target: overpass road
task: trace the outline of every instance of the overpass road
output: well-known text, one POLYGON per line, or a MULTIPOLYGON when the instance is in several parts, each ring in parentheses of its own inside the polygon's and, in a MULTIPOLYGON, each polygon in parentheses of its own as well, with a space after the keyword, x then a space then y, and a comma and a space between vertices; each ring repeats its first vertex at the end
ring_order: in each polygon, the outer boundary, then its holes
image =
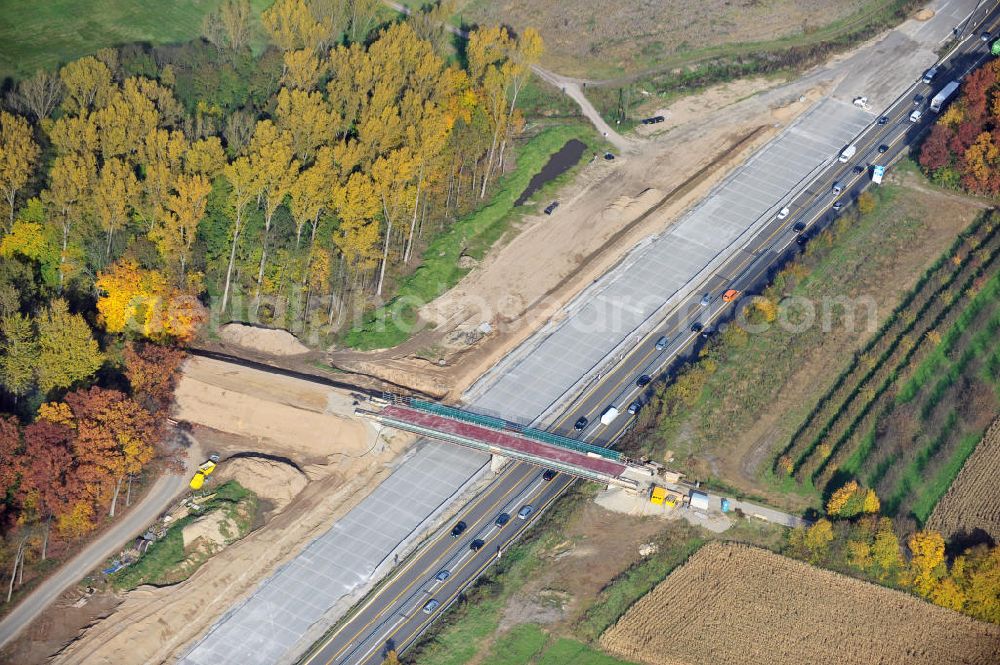
MULTIPOLYGON (((737 303, 723 303, 722 292, 732 288, 747 294, 765 283, 770 272, 801 245, 836 219, 835 201, 848 205, 870 184, 871 164, 890 165, 912 147, 936 116, 927 110, 927 100, 950 80, 959 78, 988 57, 989 44, 978 39, 978 30, 995 31, 998 13, 995 8, 967 29, 968 36, 939 64, 939 73, 931 85, 917 81, 877 118, 874 114, 853 141, 858 151, 848 163, 838 162, 835 151, 808 184, 781 205, 790 208, 783 220, 772 214, 731 258, 720 265, 663 318, 662 323, 646 330, 606 373, 578 394, 547 427, 555 432, 606 445, 613 443, 632 423, 624 408, 634 400, 645 400, 648 386, 637 386, 639 376, 661 377, 675 361, 690 356, 705 339, 691 327, 696 323, 711 331, 733 314, 737 303), (612 403, 623 412, 610 426, 599 425, 600 414, 612 403), (911 123, 907 118, 916 107, 924 110, 921 122, 911 123), (582 416, 590 421, 584 429, 576 430, 573 424, 582 416), (664 348, 655 348, 660 336, 670 340, 664 348), (835 181, 843 186, 839 194, 832 191, 835 181), (710 294, 708 305, 700 304, 704 293, 710 294), (923 96, 923 101, 915 105, 914 96, 923 96)), ((311 665, 357 664, 372 665, 380 663, 389 649, 401 651, 411 646, 435 619, 490 565, 495 561, 574 480, 561 475, 546 481, 540 468, 516 462, 499 474, 459 514, 406 560, 300 660, 311 665), (457 538, 451 537, 450 527, 460 519, 468 528, 457 538), (526 505, 532 506, 532 515, 522 521, 516 514, 526 505), (504 512, 512 518, 500 527, 495 520, 504 512), (472 541, 482 541, 478 550, 471 549, 472 541)))

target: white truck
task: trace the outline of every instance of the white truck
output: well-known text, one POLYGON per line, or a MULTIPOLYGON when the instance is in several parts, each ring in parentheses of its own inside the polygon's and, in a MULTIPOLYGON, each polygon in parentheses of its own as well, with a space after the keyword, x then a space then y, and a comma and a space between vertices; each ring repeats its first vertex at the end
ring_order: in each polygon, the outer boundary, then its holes
POLYGON ((940 112, 943 106, 955 93, 958 89, 960 84, 958 81, 951 81, 934 96, 930 103, 930 109, 935 113, 940 112))
POLYGON ((857 146, 853 144, 846 147, 841 153, 839 157, 839 161, 843 163, 847 162, 854 156, 857 151, 857 146))
POLYGON ((872 168, 872 182, 875 184, 881 184, 885 171, 885 167, 881 165, 874 165, 872 168))
POLYGON ((600 421, 603 425, 609 425, 616 419, 619 414, 619 410, 613 405, 611 405, 603 412, 601 416, 600 421))

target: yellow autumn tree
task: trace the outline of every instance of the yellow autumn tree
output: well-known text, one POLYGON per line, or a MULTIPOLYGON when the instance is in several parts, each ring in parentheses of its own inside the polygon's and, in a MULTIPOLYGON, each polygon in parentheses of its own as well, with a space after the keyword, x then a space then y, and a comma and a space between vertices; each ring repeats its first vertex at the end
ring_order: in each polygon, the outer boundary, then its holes
POLYGON ((932 530, 917 531, 909 538, 908 545, 912 555, 910 564, 913 577, 913 585, 917 592, 928 598, 934 590, 939 580, 944 575, 945 547, 944 540, 941 534, 932 530))
POLYGON ((131 167, 117 157, 105 161, 96 183, 94 195, 94 206, 106 235, 105 259, 110 257, 114 233, 128 222, 131 207, 130 200, 138 191, 138 182, 131 167))
POLYGON ((880 509, 880 501, 874 489, 868 489, 865 493, 862 510, 864 513, 871 514, 878 513, 880 509))
POLYGON ((178 267, 179 282, 183 282, 199 223, 205 215, 208 196, 211 191, 211 184, 205 175, 179 175, 175 182, 175 190, 168 198, 165 205, 166 210, 150 233, 150 237, 156 244, 165 264, 178 267))
POLYGON ((0 194, 7 209, 7 230, 13 224, 18 192, 23 188, 31 175, 39 155, 40 149, 33 139, 31 128, 25 119, 11 114, 5 111, 0 111, 0 194))
POLYGON ((63 108, 68 114, 79 115, 104 106, 113 89, 112 73, 105 63, 92 56, 88 56, 65 65, 60 71, 60 77, 64 86, 63 108))
POLYGON ((827 504, 826 510, 829 515, 839 515, 844 508, 857 494, 859 487, 857 482, 853 480, 847 483, 832 494, 827 504))
POLYGON ((109 270, 98 275, 95 286, 99 294, 97 304, 99 322, 108 332, 117 333, 129 331, 147 334, 151 324, 157 317, 155 311, 161 307, 160 301, 166 289, 166 281, 162 274, 156 271, 141 269, 135 261, 130 259, 122 259, 111 266, 109 270))

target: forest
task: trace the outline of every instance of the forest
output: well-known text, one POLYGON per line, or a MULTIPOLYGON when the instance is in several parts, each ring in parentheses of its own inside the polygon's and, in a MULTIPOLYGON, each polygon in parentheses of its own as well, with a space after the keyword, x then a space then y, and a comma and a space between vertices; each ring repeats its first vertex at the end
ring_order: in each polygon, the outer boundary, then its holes
POLYGON ((965 190, 974 194, 994 196, 1000 193, 1000 84, 1000 61, 994 59, 969 74, 960 88, 960 94, 941 114, 922 146, 919 156, 919 163, 927 174, 936 184, 965 190))
POLYGON ((385 302, 399 278, 418 270, 423 249, 460 217, 488 201, 526 125, 517 102, 543 47, 536 31, 513 35, 501 27, 478 27, 459 40, 442 24, 449 8, 436 5, 403 20, 373 0, 278 0, 258 17, 247 0, 228 0, 205 18, 201 39, 174 45, 131 44, 103 50, 10 84, 0 114, 0 406, 0 521, 4 536, 0 565, 11 571, 8 594, 53 554, 102 524, 133 499, 133 482, 158 464, 168 464, 166 413, 184 344, 203 333, 207 322, 251 321, 279 327, 314 326, 330 341, 347 323, 385 302), (252 49, 262 32, 267 48, 252 49))

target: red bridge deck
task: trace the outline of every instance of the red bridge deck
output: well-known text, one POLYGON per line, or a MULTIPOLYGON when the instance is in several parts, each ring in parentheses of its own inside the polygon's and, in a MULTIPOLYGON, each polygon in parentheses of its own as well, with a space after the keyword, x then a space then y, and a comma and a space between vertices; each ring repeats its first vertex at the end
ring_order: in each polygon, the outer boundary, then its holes
POLYGON ((544 460, 556 461, 607 476, 617 477, 626 469, 626 465, 606 459, 590 456, 586 454, 518 436, 516 432, 497 430, 398 405, 390 405, 383 409, 382 414, 393 418, 429 429, 459 437, 487 443, 498 448, 514 451, 544 460))

